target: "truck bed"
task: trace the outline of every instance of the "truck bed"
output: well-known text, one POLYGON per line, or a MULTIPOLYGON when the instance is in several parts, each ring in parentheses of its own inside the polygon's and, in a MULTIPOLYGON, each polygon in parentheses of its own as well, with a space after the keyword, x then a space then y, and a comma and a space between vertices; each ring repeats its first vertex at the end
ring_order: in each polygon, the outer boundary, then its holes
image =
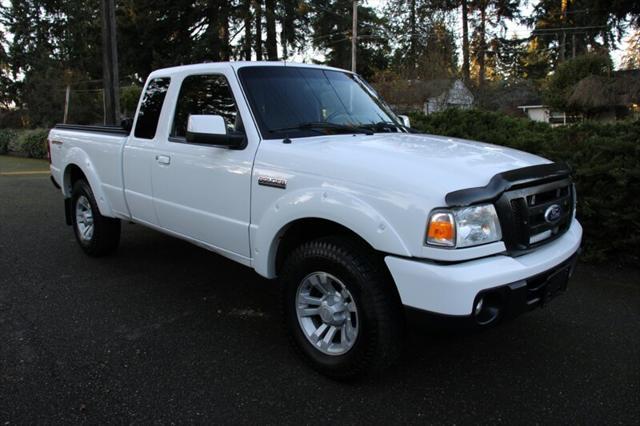
POLYGON ((55 181, 64 188, 63 192, 67 198, 71 195, 64 179, 65 173, 64 165, 69 164, 82 165, 88 180, 93 190, 100 209, 106 216, 127 215, 127 210, 123 191, 122 150, 130 132, 121 126, 101 126, 58 124, 51 130, 49 135, 51 155, 51 172, 55 181))

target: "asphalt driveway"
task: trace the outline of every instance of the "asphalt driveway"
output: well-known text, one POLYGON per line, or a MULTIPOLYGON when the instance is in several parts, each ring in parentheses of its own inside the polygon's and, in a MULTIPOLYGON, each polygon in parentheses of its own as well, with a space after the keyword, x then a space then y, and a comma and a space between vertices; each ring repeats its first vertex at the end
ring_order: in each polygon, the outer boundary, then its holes
POLYGON ((308 370, 290 351, 280 324, 277 285, 224 258, 137 225, 124 224, 120 250, 114 257, 90 259, 77 247, 71 229, 65 226, 61 197, 45 175, 0 175, 0 424, 69 422, 248 423, 532 423, 605 423, 640 424, 640 271, 580 266, 568 292, 549 306, 494 329, 475 334, 413 331, 403 365, 380 379, 353 384, 337 384, 308 370))

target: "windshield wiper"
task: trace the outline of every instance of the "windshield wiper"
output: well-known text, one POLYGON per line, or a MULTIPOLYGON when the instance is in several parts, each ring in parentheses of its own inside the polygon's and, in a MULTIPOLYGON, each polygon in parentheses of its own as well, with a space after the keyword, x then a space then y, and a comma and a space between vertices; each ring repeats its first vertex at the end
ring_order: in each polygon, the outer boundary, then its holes
POLYGON ((368 128, 372 129, 377 132, 387 132, 390 130, 396 131, 400 131, 401 129, 405 129, 405 127, 397 123, 388 121, 380 121, 378 122, 373 122, 365 124, 362 124, 362 127, 368 128))
POLYGON ((326 122, 305 122, 307 123, 302 123, 295 126, 273 129, 268 130, 272 133, 296 130, 306 130, 319 131, 322 129, 326 129, 339 131, 347 133, 361 133, 369 135, 373 135, 373 131, 367 128, 360 126, 355 126, 326 122))
POLYGON ((364 127, 371 128, 378 132, 380 131, 384 131, 391 128, 397 130, 397 131, 402 130, 406 131, 408 133, 422 133, 422 132, 412 127, 409 127, 399 123, 387 121, 382 121, 378 122, 374 122, 367 124, 363 124, 360 126, 364 127))

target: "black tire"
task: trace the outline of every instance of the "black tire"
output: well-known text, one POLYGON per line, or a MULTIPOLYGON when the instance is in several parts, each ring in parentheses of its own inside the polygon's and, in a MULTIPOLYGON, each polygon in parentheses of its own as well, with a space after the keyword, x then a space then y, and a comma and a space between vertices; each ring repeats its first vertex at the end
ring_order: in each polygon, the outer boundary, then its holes
POLYGON ((405 326, 400 299, 391 277, 378 253, 363 244, 348 238, 336 236, 328 237, 304 243, 293 251, 284 262, 281 275, 283 316, 286 330, 297 353, 318 372, 337 380, 349 380, 372 374, 378 375, 397 361, 403 351, 405 326), (311 274, 318 271, 325 272, 339 279, 351 294, 358 310, 359 332, 352 347, 344 354, 327 354, 312 345, 299 322, 297 312, 297 300, 298 286, 311 274))
POLYGON ((94 195, 89 184, 84 180, 79 180, 73 185, 72 194, 72 225, 77 242, 86 254, 96 257, 103 256, 113 253, 117 248, 119 244, 121 227, 119 219, 102 216, 99 211, 94 195), (83 198, 88 200, 93 220, 93 231, 90 238, 83 238, 80 234, 76 212, 78 202, 83 198))

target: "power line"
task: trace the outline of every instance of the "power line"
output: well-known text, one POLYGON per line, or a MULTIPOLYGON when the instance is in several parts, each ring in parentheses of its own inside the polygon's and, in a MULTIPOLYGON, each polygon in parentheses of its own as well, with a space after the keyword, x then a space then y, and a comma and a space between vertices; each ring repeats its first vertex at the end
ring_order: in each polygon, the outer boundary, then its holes
POLYGON ((607 28, 607 26, 605 25, 602 25, 598 26, 592 26, 570 27, 564 27, 546 28, 535 29, 531 31, 533 32, 555 32, 562 31, 588 29, 600 29, 607 28))

